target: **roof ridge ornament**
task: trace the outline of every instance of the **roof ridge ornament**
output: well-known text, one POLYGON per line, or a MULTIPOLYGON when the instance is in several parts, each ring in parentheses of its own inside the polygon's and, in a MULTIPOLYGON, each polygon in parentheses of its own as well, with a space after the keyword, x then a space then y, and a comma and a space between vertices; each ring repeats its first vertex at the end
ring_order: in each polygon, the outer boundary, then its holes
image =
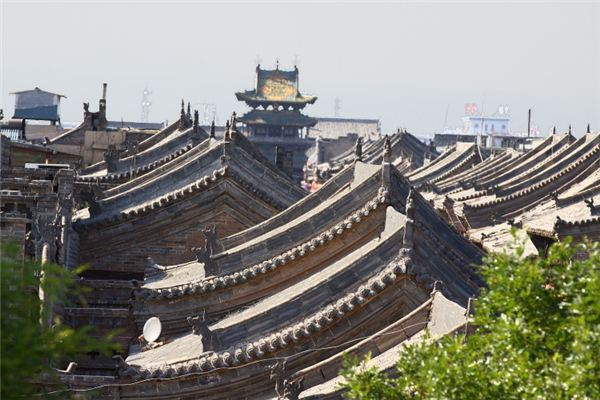
POLYGON ((591 133, 591 128, 590 123, 588 123, 587 128, 586 134, 587 132, 588 134, 591 133))
POLYGON ((209 322, 206 317, 206 311, 204 308, 202 316, 191 317, 191 316, 187 318, 188 323, 192 326, 192 330, 193 334, 201 336, 202 349, 203 353, 209 351, 213 348, 216 341, 216 334, 209 329, 209 322))
POLYGON ((270 377, 271 380, 275 379, 275 390, 278 396, 277 400, 298 400, 300 394, 304 388, 303 381, 304 383, 304 376, 296 380, 289 380, 284 378, 285 373, 287 372, 287 364, 288 360, 286 357, 282 362, 278 361, 273 365, 268 368, 271 370, 270 377))
POLYGON ((214 118, 211 124, 210 133, 209 137, 215 139, 215 123, 214 118))
POLYGON ((390 140, 389 135, 386 134, 384 140, 384 144, 383 155, 384 161, 390 162, 391 152, 391 144, 390 140), (387 161, 386 159, 387 156, 387 161))
POLYGON ((233 131, 237 130, 237 116, 235 110, 232 114, 231 119, 231 130, 233 131))
POLYGON ((185 129, 185 104, 183 98, 181 102, 180 119, 178 129, 181 130, 185 129))
POLYGON ((196 133, 198 132, 199 122, 199 113, 197 109, 193 111, 195 112, 194 113, 193 126, 194 133, 196 133))
POLYGON ((406 217, 405 230, 404 234, 402 247, 406 249, 412 249, 414 242, 413 238, 414 222, 414 213, 415 209, 414 198, 414 191, 416 190, 412 185, 406 200, 405 213, 406 217))
POLYGON ((223 153, 220 158, 220 160, 221 164, 225 164, 232 159, 230 155, 229 157, 227 154, 227 150, 230 145, 230 143, 229 141, 225 141, 223 144, 223 153))
POLYGON ((594 197, 592 196, 591 195, 590 199, 584 199, 584 202, 588 208, 589 208, 592 215, 593 215, 597 212, 600 211, 600 206, 596 205, 594 205, 594 197))
POLYGON ((224 136, 224 141, 229 141, 231 137, 230 134, 230 123, 228 119, 226 122, 224 136))
POLYGON ((382 169, 382 181, 381 185, 384 187, 390 187, 391 177, 391 145, 389 135, 386 134, 384 139, 382 169))
POLYGON ((362 138, 359 136, 357 139, 355 146, 355 150, 356 160, 358 161, 362 161, 362 138))
POLYGON ((288 360, 287 358, 282 361, 277 361, 273 366, 272 364, 269 368, 271 372, 270 377, 271 380, 275 379, 275 391, 280 399, 283 395, 283 389, 284 375, 287 371, 287 364, 288 360))
POLYGON ((215 252, 217 245, 217 229, 214 225, 212 230, 208 229, 202 229, 202 232, 204 235, 205 240, 204 249, 198 248, 191 248, 192 252, 196 255, 197 261, 203 263, 204 267, 205 277, 213 276, 218 273, 218 265, 211 259, 215 252))

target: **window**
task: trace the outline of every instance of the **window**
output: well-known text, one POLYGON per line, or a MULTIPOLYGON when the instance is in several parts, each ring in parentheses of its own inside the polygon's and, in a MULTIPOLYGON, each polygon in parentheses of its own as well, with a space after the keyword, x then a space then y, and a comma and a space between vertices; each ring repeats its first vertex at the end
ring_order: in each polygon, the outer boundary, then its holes
POLYGON ((281 127, 277 126, 269 126, 268 131, 268 136, 271 137, 281 137, 282 131, 281 127))
POLYGON ((283 136, 288 137, 292 137, 296 136, 295 128, 291 127, 284 127, 283 130, 283 136))

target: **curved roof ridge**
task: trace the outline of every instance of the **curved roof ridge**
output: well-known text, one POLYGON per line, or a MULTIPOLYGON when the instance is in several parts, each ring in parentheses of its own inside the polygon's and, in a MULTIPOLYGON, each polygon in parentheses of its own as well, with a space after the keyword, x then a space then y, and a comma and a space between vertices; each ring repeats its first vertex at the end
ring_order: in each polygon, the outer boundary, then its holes
POLYGON ((567 168, 573 164, 578 164, 582 157, 585 157, 587 153, 594 150, 589 148, 595 143, 596 148, 600 148, 600 135, 597 135, 594 141, 588 140, 582 141, 578 141, 568 146, 563 147, 560 152, 556 153, 552 156, 539 163, 529 170, 528 173, 523 173, 505 182, 498 185, 500 193, 511 194, 528 186, 537 183, 542 176, 551 173, 556 173, 567 168))
POLYGON ((169 293, 174 293, 180 296, 187 294, 203 293, 245 282, 260 274, 264 274, 270 270, 274 270, 280 265, 285 265, 287 261, 304 256, 308 251, 313 251, 319 246, 323 246, 337 235, 342 235, 344 231, 361 222, 362 217, 368 215, 371 210, 377 208, 377 204, 384 204, 386 196, 380 191, 376 196, 350 215, 342 222, 338 222, 309 239, 303 243, 288 249, 276 255, 247 268, 214 277, 204 278, 197 281, 191 281, 186 284, 160 287, 147 288, 144 284, 141 289, 147 289, 148 294, 141 291, 135 294, 148 300, 155 298, 160 299, 166 296, 158 292, 167 289, 169 293))
POLYGON ((433 184, 443 179, 445 179, 453 175, 459 170, 463 168, 470 162, 473 161, 476 156, 475 153, 473 153, 467 157, 461 162, 448 171, 438 176, 431 179, 428 183, 433 184))
POLYGON ((465 203, 463 207, 466 210, 475 210, 497 205, 511 201, 521 197, 545 186, 573 171, 580 165, 582 164, 600 151, 600 145, 597 145, 585 155, 577 160, 577 161, 564 168, 560 171, 545 179, 526 188, 522 189, 507 196, 497 198, 489 202, 474 204, 465 203))
POLYGON ((509 162, 512 160, 513 153, 506 152, 496 157, 490 157, 467 170, 460 173, 454 177, 450 177, 440 182, 436 185, 440 190, 450 186, 454 187, 462 181, 465 183, 475 181, 483 174, 489 175, 495 173, 502 168, 509 162))
POLYGON ((220 240, 222 251, 226 251, 238 245, 239 243, 246 242, 275 229, 283 224, 285 224, 313 209, 336 194, 348 184, 353 175, 353 165, 348 165, 316 191, 312 192, 280 213, 273 217, 241 232, 220 240))
POLYGON ((147 171, 145 174, 135 177, 131 180, 120 185, 110 188, 105 191, 105 198, 109 198, 117 196, 134 189, 139 186, 144 184, 155 177, 159 177, 168 173, 180 167, 180 164, 184 162, 188 163, 196 158, 200 157, 206 152, 210 150, 212 145, 214 145, 214 139, 212 140, 206 139, 198 144, 181 156, 170 160, 164 158, 153 162, 152 169, 147 171), (176 162, 171 163, 173 160, 176 162))
MULTIPOLYGON (((202 354, 192 356, 188 359, 177 362, 166 366, 186 363, 193 360, 198 360, 195 364, 196 370, 205 371, 221 367, 225 368, 248 362, 266 352, 275 352, 280 348, 284 348, 293 342, 299 342, 303 336, 311 337, 311 332, 319 331, 321 326, 332 324, 335 318, 341 318, 346 311, 352 311, 355 307, 365 303, 368 298, 377 296, 377 292, 382 291, 389 283, 393 283, 397 278, 397 274, 403 274, 406 270, 402 259, 394 257, 382 267, 378 268, 365 283, 347 291, 318 310, 314 310, 307 316, 302 315, 294 321, 290 321, 283 327, 259 335, 253 340, 246 339, 229 344, 225 350, 217 351, 212 355, 205 350, 202 354), (216 365, 210 362, 216 356, 216 365)), ((137 368, 136 371, 131 371, 130 376, 139 375, 144 378, 157 372, 151 372, 143 368, 137 368)), ((213 333, 219 324, 223 324, 223 319, 211 326, 213 333)), ((385 242, 376 243, 375 249, 385 244, 385 242)), ((366 255, 362 255, 355 263, 364 259, 366 255)))
POLYGON ((408 179, 415 184, 418 184, 426 180, 429 181, 444 173, 444 170, 448 168, 448 166, 454 165, 455 166, 463 162, 465 158, 471 157, 476 146, 474 143, 473 145, 464 147, 462 151, 458 150, 454 151, 449 157, 443 158, 443 156, 436 159, 427 165, 417 170, 412 172, 408 175, 408 179))
MULTIPOLYGON (((191 149, 194 146, 190 143, 178 149, 173 151, 160 159, 137 166, 133 172, 134 175, 139 175, 150 171, 157 167, 182 155, 191 149)), ((77 176, 75 180, 79 182, 103 182, 124 179, 129 177, 133 174, 131 170, 127 170, 120 172, 112 172, 105 175, 93 175, 95 174, 77 176)))
POLYGON ((499 182, 506 182, 514 177, 515 171, 521 171, 516 174, 522 174, 539 164, 538 158, 544 159, 562 148, 568 147, 570 143, 569 135, 561 135, 557 138, 549 138, 545 140, 538 146, 529 152, 519 155, 506 166, 505 171, 500 174, 495 176, 493 175, 478 183, 481 187, 488 188, 499 184, 499 182))
POLYGON ((87 219, 83 219, 77 220, 77 229, 83 229, 105 225, 125 219, 132 218, 142 214, 150 212, 163 207, 170 203, 180 200, 189 195, 193 194, 195 191, 204 190, 212 183, 225 177, 229 166, 225 166, 221 168, 214 170, 211 175, 205 175, 195 182, 185 186, 184 188, 174 190, 159 197, 142 204, 134 206, 124 210, 116 210, 112 213, 108 211, 97 216, 93 216, 87 219))

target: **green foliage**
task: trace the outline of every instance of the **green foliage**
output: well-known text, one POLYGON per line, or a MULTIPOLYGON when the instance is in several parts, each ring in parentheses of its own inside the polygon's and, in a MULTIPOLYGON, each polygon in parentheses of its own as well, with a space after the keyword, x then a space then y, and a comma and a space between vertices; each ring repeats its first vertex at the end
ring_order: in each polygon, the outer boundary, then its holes
POLYGON ((572 245, 570 238, 550 247, 546 256, 533 259, 523 257, 524 243, 515 240, 512 246, 515 252, 489 255, 481 269, 490 288, 483 290, 476 304, 475 322, 479 333, 469 336, 445 337, 434 343, 422 343, 405 348, 396 364, 400 377, 390 380, 373 367, 369 368, 349 358, 340 373, 346 379, 347 397, 353 399, 600 399, 600 252, 597 244, 572 245), (577 260, 573 258, 578 248, 590 256, 585 260, 577 260))
POLYGON ((76 360, 81 354, 92 351, 98 351, 108 354, 119 347, 108 343, 109 338, 98 340, 89 336, 90 325, 76 331, 68 326, 63 325, 59 319, 52 321, 53 327, 44 326, 40 321, 52 319, 50 307, 43 307, 38 292, 40 288, 52 305, 68 305, 67 294, 82 295, 79 286, 74 284, 78 271, 73 272, 57 265, 44 265, 43 270, 39 263, 21 258, 22 249, 13 243, 2 243, 1 248, 1 389, 1 399, 7 399, 29 397, 34 390, 36 380, 50 381, 55 375, 55 371, 52 367, 64 366, 64 362, 76 360))

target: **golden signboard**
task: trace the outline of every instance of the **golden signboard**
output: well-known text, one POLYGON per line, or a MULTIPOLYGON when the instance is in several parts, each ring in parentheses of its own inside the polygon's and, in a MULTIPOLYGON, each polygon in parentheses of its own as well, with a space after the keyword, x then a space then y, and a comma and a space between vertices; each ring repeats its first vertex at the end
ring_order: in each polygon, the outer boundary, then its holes
POLYGON ((283 73, 277 74, 270 74, 266 76, 260 76, 258 84, 258 95, 263 98, 275 101, 294 101, 297 93, 295 81, 287 77, 283 73))

